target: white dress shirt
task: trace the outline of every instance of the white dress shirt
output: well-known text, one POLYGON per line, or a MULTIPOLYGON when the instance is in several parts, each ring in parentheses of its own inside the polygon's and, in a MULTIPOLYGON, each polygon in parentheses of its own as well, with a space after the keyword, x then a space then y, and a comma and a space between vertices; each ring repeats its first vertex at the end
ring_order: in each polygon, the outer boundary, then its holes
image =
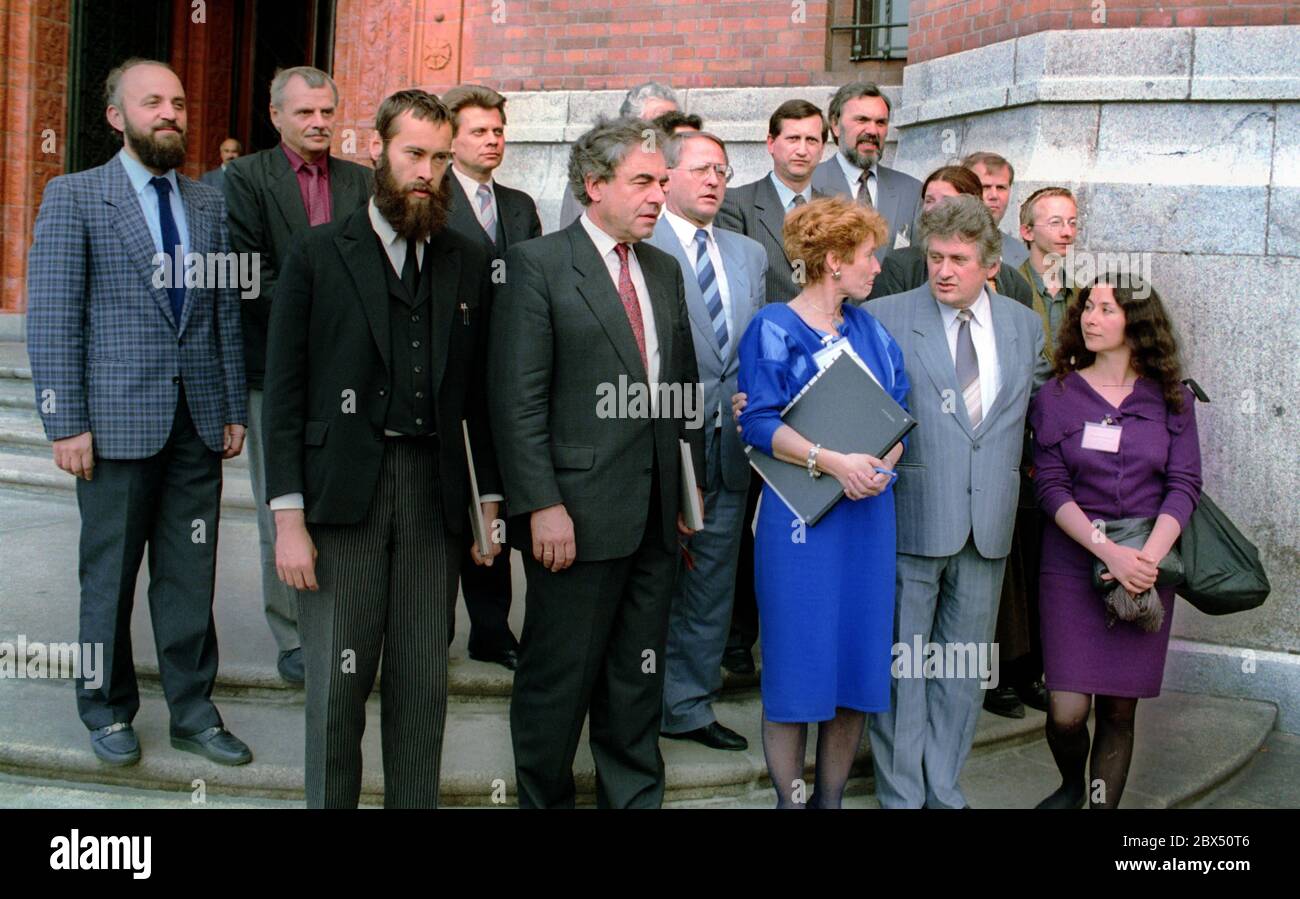
MULTIPOLYGON (((857 200, 861 184, 860 179, 864 170, 851 163, 842 152, 837 152, 836 157, 848 182, 853 198, 857 200)), ((870 170, 867 185, 873 208, 878 207, 878 165, 874 163, 870 170)))
MULTIPOLYGON (((659 345, 649 291, 636 255, 636 245, 632 244, 628 256, 628 264, 631 280, 638 299, 644 330, 651 410, 652 415, 657 414, 658 382, 660 363, 659 345)), ((580 218, 581 224, 595 245, 596 251, 605 264, 617 295, 621 264, 615 248, 619 241, 605 232, 591 220, 585 209, 580 218)))
MULTIPOLYGON (((986 419, 1000 388, 1001 375, 991 311, 991 303, 986 290, 982 289, 980 295, 970 309, 972 316, 970 331, 979 367, 981 398, 981 408, 986 419)), ((949 351, 955 367, 956 363, 957 340, 960 323, 957 316, 959 310, 936 300, 944 325, 949 351)))
MULTIPOLYGON (((717 281, 728 334, 728 352, 734 347, 739 338, 736 333, 731 295, 721 255, 713 229, 713 223, 702 226, 708 236, 706 247, 717 281)), ((698 270, 696 232, 700 227, 675 214, 665 206, 664 219, 669 223, 681 245, 687 260, 691 263, 692 271, 683 273, 684 277, 693 279, 698 283, 696 272, 698 270)), ((722 424, 722 403, 715 414, 715 427, 722 424)))
MULTIPOLYGON (((500 222, 500 215, 494 188, 494 181, 490 178, 486 184, 482 184, 468 175, 461 172, 453 165, 451 169, 463 188, 476 218, 486 231, 484 215, 477 193, 480 187, 487 187, 490 197, 489 208, 495 221, 500 222)), ((496 234, 492 233, 488 236, 496 240, 496 234)), ((496 226, 492 229, 495 232, 496 226)))

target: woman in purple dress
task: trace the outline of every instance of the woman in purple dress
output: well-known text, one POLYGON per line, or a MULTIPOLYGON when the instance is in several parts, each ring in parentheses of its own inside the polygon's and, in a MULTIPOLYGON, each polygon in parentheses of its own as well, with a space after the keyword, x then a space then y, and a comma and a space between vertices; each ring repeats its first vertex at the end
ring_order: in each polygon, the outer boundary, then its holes
POLYGON ((1080 808, 1089 796, 1093 807, 1118 807, 1131 760, 1137 699, 1159 695, 1174 606, 1173 588, 1156 588, 1149 599, 1152 631, 1133 620, 1116 620, 1107 612, 1106 593, 1092 585, 1093 561, 1099 558, 1119 585, 1139 602, 1156 583, 1158 562, 1175 544, 1199 500, 1201 463, 1192 394, 1181 382, 1179 354, 1169 319, 1155 290, 1132 276, 1107 274, 1082 291, 1061 326, 1055 358, 1055 378, 1044 385, 1033 400, 1029 417, 1035 440, 1034 480, 1037 498, 1049 520, 1043 533, 1040 578, 1040 605, 1046 687, 1051 692, 1046 737, 1062 777, 1062 786, 1039 804, 1039 808, 1080 808), (1105 541, 1098 523, 1127 518, 1155 518, 1154 528, 1140 550, 1105 541), (1095 696, 1096 736, 1091 748, 1089 782, 1084 781, 1090 746, 1087 719, 1095 696))

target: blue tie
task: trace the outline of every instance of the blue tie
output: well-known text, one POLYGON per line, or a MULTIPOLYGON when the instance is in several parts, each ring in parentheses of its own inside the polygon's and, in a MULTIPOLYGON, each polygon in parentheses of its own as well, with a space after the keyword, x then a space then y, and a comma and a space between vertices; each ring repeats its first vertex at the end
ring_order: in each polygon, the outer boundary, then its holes
POLYGON ((698 229, 695 235, 697 253, 696 268, 698 283, 713 325, 720 350, 725 357, 728 341, 728 330, 718 282, 713 266, 707 251, 708 233, 703 229, 698 229))
MULTIPOLYGON (((176 257, 183 255, 182 244, 170 206, 169 197, 171 186, 167 179, 160 177, 152 177, 150 183, 158 197, 161 238, 164 252, 169 258, 169 269, 174 283, 177 270, 176 257)), ((175 325, 179 329, 186 291, 183 280, 179 285, 175 284, 167 289, 175 325)), ((182 265, 179 270, 184 272, 182 259, 182 265)))

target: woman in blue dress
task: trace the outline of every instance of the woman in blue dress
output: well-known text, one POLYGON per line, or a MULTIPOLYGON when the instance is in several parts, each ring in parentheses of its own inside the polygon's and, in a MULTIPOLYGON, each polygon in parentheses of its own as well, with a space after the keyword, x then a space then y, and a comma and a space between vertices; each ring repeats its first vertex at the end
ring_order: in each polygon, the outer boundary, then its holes
POLYGON ((902 405, 909 388, 901 352, 893 338, 869 313, 846 301, 865 299, 880 268, 873 251, 888 233, 880 214, 841 198, 815 200, 791 212, 784 221, 783 240, 788 258, 804 262, 807 287, 787 304, 768 304, 753 318, 740 343, 739 389, 746 396, 740 423, 745 441, 759 451, 838 479, 846 494, 815 526, 804 526, 773 490, 765 484, 757 517, 755 541, 755 586, 760 618, 764 752, 780 808, 838 808, 863 732, 867 713, 889 709, 894 610, 895 514, 891 472, 904 447, 896 444, 882 459, 817 447, 781 421, 781 413, 803 386, 829 361, 823 349, 846 342, 889 394, 902 405), (802 781, 809 722, 818 722, 815 786, 808 797, 802 781))

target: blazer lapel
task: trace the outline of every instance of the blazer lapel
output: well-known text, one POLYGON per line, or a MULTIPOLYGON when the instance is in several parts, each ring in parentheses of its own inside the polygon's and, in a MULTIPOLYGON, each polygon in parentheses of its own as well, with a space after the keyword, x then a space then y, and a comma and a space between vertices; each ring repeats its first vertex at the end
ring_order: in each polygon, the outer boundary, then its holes
POLYGON ((671 254, 682 267, 682 272, 685 285, 685 295, 688 312, 696 327, 709 337, 708 343, 718 360, 722 360, 721 352, 717 345, 711 317, 708 313, 695 273, 694 261, 686 253, 678 240, 676 233, 666 219, 661 217, 656 226, 653 245, 671 254))
POLYGON ((460 275, 460 257, 444 234, 434 236, 426 248, 421 282, 430 285, 431 343, 432 396, 438 396, 446 365, 453 314, 461 302, 459 293, 460 275))
POLYGON ((504 241, 503 251, 518 240, 525 240, 528 232, 527 211, 524 203, 516 202, 516 198, 510 193, 500 189, 500 185, 497 185, 496 195, 499 214, 502 220, 502 233, 504 241))
POLYGON ((178 324, 173 317, 169 298, 164 288, 155 286, 154 277, 158 267, 153 260, 157 251, 142 212, 139 199, 133 189, 120 160, 115 159, 106 169, 107 180, 105 202, 115 208, 113 227, 121 239, 127 254, 143 281, 144 287, 169 322, 176 328, 178 324))
POLYGON ((392 372, 390 334, 389 327, 387 278, 381 266, 386 264, 377 245, 378 241, 369 220, 369 206, 365 205, 353 212, 342 230, 335 238, 335 243, 352 278, 355 295, 361 302, 377 348, 388 373, 392 372))
POLYGON ((917 354, 941 399, 946 402, 951 397, 956 406, 953 412, 954 417, 968 435, 973 437, 973 430, 962 399, 962 392, 957 384, 955 369, 937 302, 926 290, 918 299, 913 318, 913 331, 918 335, 917 354))
POLYGON ((785 256, 782 234, 785 212, 776 190, 768 179, 764 178, 755 192, 754 206, 758 218, 776 246, 781 248, 782 257, 789 266, 789 259, 785 256))
POLYGON ((574 270, 580 275, 575 286, 602 327, 628 371, 635 380, 648 381, 648 376, 620 298, 612 282, 604 262, 598 255, 594 244, 586 233, 580 219, 568 226, 574 270))
MULTIPOLYGON (((307 230, 310 226, 296 174, 282 150, 277 147, 275 152, 270 154, 271 175, 270 194, 285 220, 291 234, 307 230)), ((331 177, 331 198, 335 197, 333 180, 331 177)))
MULTIPOLYGON (((178 174, 177 181, 180 191, 189 234, 189 252, 204 255, 211 251, 215 251, 213 244, 212 226, 207 205, 201 198, 196 196, 192 182, 178 174)), ((183 334, 191 317, 194 304, 193 291, 187 289, 177 336, 183 334)), ((207 285, 206 289, 212 290, 216 285, 207 285)))
POLYGON ((335 157, 330 157, 329 168, 331 208, 335 213, 341 209, 353 209, 364 204, 368 197, 363 179, 355 176, 357 171, 348 166, 337 165, 335 157))
POLYGON ((736 357, 740 340, 748 326, 753 310, 750 304, 751 287, 742 255, 737 244, 720 229, 714 228, 715 237, 721 238, 718 242, 731 301, 732 332, 729 336, 727 362, 736 357))

